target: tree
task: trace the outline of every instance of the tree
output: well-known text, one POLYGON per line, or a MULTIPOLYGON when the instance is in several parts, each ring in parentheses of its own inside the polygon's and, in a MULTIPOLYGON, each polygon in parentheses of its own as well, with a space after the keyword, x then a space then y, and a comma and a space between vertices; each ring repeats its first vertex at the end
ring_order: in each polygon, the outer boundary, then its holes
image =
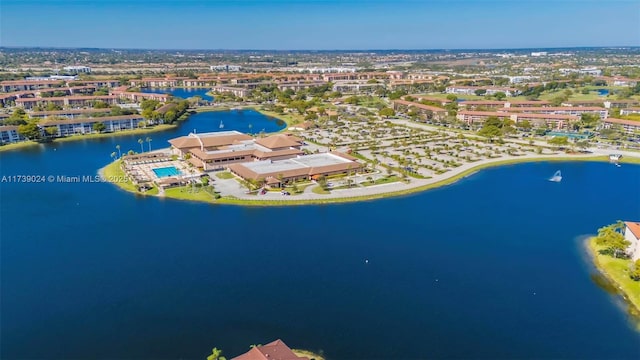
POLYGON ((327 181, 325 176, 323 175, 317 179, 318 186, 319 185, 322 189, 326 190, 327 188, 327 181))
POLYGON ((568 137, 564 136, 556 136, 549 140, 548 139, 548 143, 551 145, 557 146, 558 148, 566 146, 569 144, 568 137))
POLYGON ((109 107, 107 103, 103 101, 99 100, 93 103, 93 107, 97 109, 104 109, 109 107))
POLYGON ((596 126, 600 120, 600 118, 597 114, 589 113, 582 113, 581 116, 580 123, 580 127, 585 128, 592 128, 596 127, 596 126))
POLYGON ((119 145, 117 145, 115 146, 118 152, 118 158, 121 158, 121 146, 119 145))
POLYGON ((97 133, 102 133, 106 128, 106 126, 101 122, 95 122, 92 127, 94 131, 99 132, 97 133))
POLYGON ((518 127, 522 129, 524 131, 530 131, 532 127, 531 123, 527 120, 524 120, 518 123, 518 127))
POLYGON ((49 126, 44 129, 48 137, 52 137, 56 136, 58 132, 58 128, 55 126, 49 126))
POLYGON ((139 138, 141 139, 138 139, 138 143, 140 144, 141 148, 141 153, 145 152, 144 151, 143 144, 144 143, 143 139, 139 138))
POLYGON ((358 103, 358 97, 356 96, 352 96, 346 99, 345 98, 345 103, 353 105, 357 105, 358 103))
POLYGON ((116 152, 112 152, 110 156, 111 156, 111 158, 115 161, 118 155, 116 152))
POLYGON ((486 90, 484 89, 478 89, 473 93, 478 96, 482 96, 486 94, 486 90))
POLYGON ((590 144, 588 140, 582 140, 577 142, 576 141, 576 146, 582 149, 582 150, 586 150, 590 145, 590 144))
POLYGON ((225 357, 222 356, 222 350, 218 349, 214 347, 212 350, 212 354, 207 357, 207 360, 226 360, 225 357))
POLYGON ((148 150, 150 153, 151 149, 151 143, 152 139, 150 137, 146 137, 145 141, 148 143, 148 149, 150 150, 148 150))
POLYGON ((635 281, 640 281, 640 259, 639 259, 635 261, 633 269, 630 272, 630 278, 635 281))
POLYGON ((41 138, 41 133, 40 129, 37 125, 37 123, 32 121, 26 124, 20 125, 18 127, 18 133, 22 136, 30 140, 37 140, 41 138))
POLYGON ((498 128, 501 128, 503 125, 503 121, 501 120, 496 116, 489 116, 486 120, 483 125, 486 126, 494 126, 498 128))
POLYGON ((384 117, 387 118, 395 115, 395 111, 392 108, 386 107, 379 111, 379 115, 384 117))
POLYGON ((457 100, 457 96, 453 94, 450 94, 446 96, 446 100, 447 99, 451 101, 455 101, 457 100))
POLYGON ((503 134, 502 133, 501 129, 494 125, 485 125, 484 127, 479 130, 478 135, 488 138, 491 142, 494 138, 499 137, 503 134))
POLYGON ((596 243, 606 248, 600 253, 609 254, 616 258, 624 254, 624 251, 631 243, 625 239, 621 232, 625 224, 619 221, 617 223, 598 229, 598 234, 596 238, 596 243))

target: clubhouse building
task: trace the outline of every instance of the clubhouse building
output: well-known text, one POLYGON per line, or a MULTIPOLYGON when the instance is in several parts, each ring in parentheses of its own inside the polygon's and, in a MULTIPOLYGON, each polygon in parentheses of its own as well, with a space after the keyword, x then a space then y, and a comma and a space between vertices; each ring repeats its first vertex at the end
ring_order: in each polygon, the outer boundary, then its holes
POLYGON ((334 152, 305 155, 301 148, 305 144, 302 140, 290 134, 278 134, 260 138, 255 138, 237 131, 224 131, 198 134, 194 133, 170 140, 172 153, 189 162, 193 165, 205 171, 213 171, 226 169, 245 180, 265 183, 272 186, 291 181, 304 180, 315 180, 322 176, 354 173, 362 169, 362 165, 349 155, 334 152))

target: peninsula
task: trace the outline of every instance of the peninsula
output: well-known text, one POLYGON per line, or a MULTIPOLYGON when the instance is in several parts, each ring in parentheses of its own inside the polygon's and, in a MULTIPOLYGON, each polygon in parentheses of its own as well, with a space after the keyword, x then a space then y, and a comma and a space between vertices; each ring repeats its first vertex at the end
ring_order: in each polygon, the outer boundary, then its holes
POLYGON ((614 285, 618 292, 629 305, 629 313, 638 320, 637 327, 640 331, 640 222, 628 221, 619 221, 615 224, 603 227, 598 230, 597 236, 587 239, 587 247, 597 269, 614 285))

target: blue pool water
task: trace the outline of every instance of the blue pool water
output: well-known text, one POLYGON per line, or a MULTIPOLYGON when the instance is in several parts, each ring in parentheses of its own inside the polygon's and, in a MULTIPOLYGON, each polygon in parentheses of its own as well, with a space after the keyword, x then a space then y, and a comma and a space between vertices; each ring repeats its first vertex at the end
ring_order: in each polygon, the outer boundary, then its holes
POLYGON ((605 96, 609 94, 609 90, 607 89, 598 89, 597 91, 599 96, 605 96))
POLYGON ((555 136, 566 137, 574 139, 575 138, 580 139, 584 139, 590 137, 586 134, 577 133, 565 132, 560 132, 552 131, 545 134, 548 136, 555 136))
POLYGON ((153 169, 153 172, 160 178, 172 176, 181 175, 181 173, 178 169, 173 166, 169 167, 157 168, 153 169))

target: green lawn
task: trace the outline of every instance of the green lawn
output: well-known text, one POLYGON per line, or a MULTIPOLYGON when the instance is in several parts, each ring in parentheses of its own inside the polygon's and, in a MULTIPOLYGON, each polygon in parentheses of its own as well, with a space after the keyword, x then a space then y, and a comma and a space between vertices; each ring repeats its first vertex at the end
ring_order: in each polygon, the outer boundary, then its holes
MULTIPOLYGON (((121 166, 122 160, 117 161, 113 162, 102 169, 102 174, 106 180, 116 179, 126 179, 127 177, 121 166)), ((123 182, 119 181, 113 181, 112 183, 117 186, 124 190, 138 194, 145 195, 156 195, 160 192, 156 186, 146 192, 142 192, 138 191, 138 187, 130 181, 123 182)))
POLYGON ((320 186, 318 185, 312 189, 312 192, 316 194, 330 194, 330 191, 324 189, 320 186))
MULTIPOLYGON (((102 169, 102 173, 105 179, 122 179, 126 178, 126 173, 121 169, 122 160, 117 161, 113 162, 102 169)), ((137 186, 130 181, 125 182, 118 182, 114 184, 127 191, 136 193, 140 193, 137 188, 137 186)), ((146 193, 149 194, 149 192, 146 193)))
POLYGON ((22 142, 6 144, 0 146, 0 152, 5 151, 7 151, 19 149, 36 145, 40 144, 39 143, 34 141, 22 141, 22 142))
POLYGON ((215 201, 214 195, 204 189, 205 188, 199 187, 184 186, 182 187, 178 187, 172 188, 165 190, 165 197, 175 199, 192 201, 211 202, 215 201))
POLYGON ((394 175, 390 175, 392 176, 388 176, 375 180, 373 183, 369 181, 366 181, 361 184, 364 186, 369 186, 382 184, 389 183, 397 182, 401 180, 398 176, 394 175))
POLYGON ((598 253, 602 248, 595 243, 595 237, 588 240, 589 248, 594 259, 595 265, 606 277, 616 285, 630 305, 630 312, 636 316, 640 316, 640 281, 634 281, 629 276, 629 270, 632 265, 632 261, 628 259, 619 259, 598 253))
POLYGON ((215 176, 220 179, 231 179, 235 177, 233 174, 227 171, 223 171, 223 172, 218 173, 217 172, 215 176))
POLYGON ((303 193, 306 188, 315 184, 310 182, 311 183, 296 184, 298 190, 297 194, 296 191, 295 193, 292 186, 285 186, 285 190, 290 192, 293 195, 295 195, 303 193))

